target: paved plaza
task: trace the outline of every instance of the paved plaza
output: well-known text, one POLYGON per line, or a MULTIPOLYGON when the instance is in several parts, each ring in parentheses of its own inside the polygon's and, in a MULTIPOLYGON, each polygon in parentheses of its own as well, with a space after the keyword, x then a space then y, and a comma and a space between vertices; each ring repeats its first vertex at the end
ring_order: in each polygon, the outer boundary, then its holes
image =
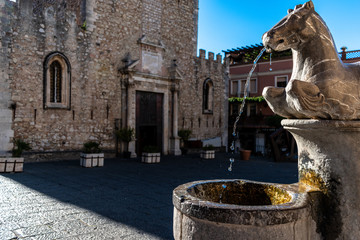
POLYGON ((9 174, 0 174, 0 239, 47 239, 124 239, 128 240, 151 239, 172 239, 172 216, 173 212, 172 197, 172 190, 179 185, 191 181, 207 179, 217 179, 224 178, 228 179, 239 178, 260 181, 283 183, 292 183, 297 181, 297 163, 275 163, 270 159, 253 157, 248 161, 235 161, 232 172, 228 172, 229 160, 229 155, 224 153, 217 153, 216 159, 210 160, 203 160, 196 155, 178 156, 163 156, 160 164, 142 164, 139 159, 105 159, 105 166, 97 168, 81 168, 78 160, 54 162, 25 163, 23 173, 9 174))

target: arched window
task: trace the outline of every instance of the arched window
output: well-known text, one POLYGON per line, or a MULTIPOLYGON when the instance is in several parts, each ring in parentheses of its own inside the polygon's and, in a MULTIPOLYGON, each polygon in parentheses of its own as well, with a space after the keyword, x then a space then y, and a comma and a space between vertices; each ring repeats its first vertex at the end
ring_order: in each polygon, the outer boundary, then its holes
POLYGON ((61 91, 62 72, 62 68, 59 62, 57 61, 53 61, 50 66, 50 102, 55 103, 61 103, 61 97, 62 89, 61 91))
POLYGON ((211 79, 207 79, 204 81, 203 88, 203 113, 213 113, 213 94, 214 92, 213 83, 211 79))
POLYGON ((51 108, 70 109, 71 77, 71 71, 69 62, 67 58, 62 54, 57 52, 51 54, 45 59, 44 66, 44 108, 51 108))

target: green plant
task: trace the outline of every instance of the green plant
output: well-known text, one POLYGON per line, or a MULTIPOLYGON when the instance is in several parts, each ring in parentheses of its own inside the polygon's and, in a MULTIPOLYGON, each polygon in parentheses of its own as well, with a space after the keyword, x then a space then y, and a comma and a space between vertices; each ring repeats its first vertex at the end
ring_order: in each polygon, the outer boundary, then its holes
POLYGON ((89 141, 83 144, 84 149, 83 147, 84 154, 85 153, 100 153, 101 151, 100 144, 97 142, 93 141, 89 141))
POLYGON ((215 147, 213 145, 209 144, 210 145, 206 145, 201 148, 205 151, 208 150, 215 150, 215 147))
MULTIPOLYGON (((253 62, 261 51, 261 48, 254 48, 242 53, 242 62, 245 63, 253 62)), ((274 59, 284 57, 292 56, 292 51, 290 50, 284 50, 286 51, 276 52, 271 53, 271 58, 274 59)), ((266 52, 262 55, 261 59, 266 60, 270 60, 270 53, 266 53, 266 52)))
MULTIPOLYGON (((246 98, 246 102, 261 102, 265 101, 264 97, 262 96, 259 96, 255 97, 248 97, 246 98)), ((239 103, 243 102, 244 98, 240 97, 232 97, 228 99, 230 103, 231 102, 239 102, 239 103)))
POLYGON ((126 127, 115 131, 115 134, 117 138, 121 141, 126 143, 126 153, 128 150, 128 146, 130 141, 134 140, 135 132, 134 128, 128 127, 126 127))
POLYGON ((15 157, 21 157, 23 151, 31 150, 29 143, 27 143, 20 139, 14 139, 13 142, 14 142, 14 146, 12 150, 12 156, 15 157))
POLYGON ((190 132, 192 131, 187 129, 183 129, 178 131, 178 135, 183 141, 187 141, 189 138, 192 132, 190 132))
POLYGON ((115 131, 115 133, 118 139, 123 142, 127 143, 131 142, 134 138, 134 134, 135 132, 133 128, 127 127, 128 128, 123 128, 115 131))
POLYGON ((86 19, 80 27, 82 30, 86 31, 87 30, 87 26, 86 19))
POLYGON ((148 145, 143 148, 143 152, 150 153, 158 153, 159 151, 157 146, 149 145, 148 145))

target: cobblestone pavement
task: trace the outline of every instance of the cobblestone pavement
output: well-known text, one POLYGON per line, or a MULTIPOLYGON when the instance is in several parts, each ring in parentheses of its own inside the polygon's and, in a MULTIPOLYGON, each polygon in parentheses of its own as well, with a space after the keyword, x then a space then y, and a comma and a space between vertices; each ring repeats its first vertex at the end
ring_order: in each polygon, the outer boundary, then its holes
POLYGON ((172 197, 172 190, 179 185, 191 181, 206 179, 217 179, 224 178, 229 179, 238 178, 261 181, 284 183, 292 183, 297 181, 297 163, 276 163, 264 158, 253 158, 249 161, 236 161, 232 172, 227 171, 229 163, 227 154, 217 154, 217 158, 213 160, 202 160, 196 155, 191 155, 176 157, 164 156, 159 164, 141 164, 139 159, 105 159, 105 166, 100 168, 83 168, 79 166, 79 161, 71 161, 32 163, 25 163, 23 173, 9 174, 0 174, 0 239, 106 239, 125 239, 129 240, 150 239, 172 239, 172 216, 173 212, 172 197))

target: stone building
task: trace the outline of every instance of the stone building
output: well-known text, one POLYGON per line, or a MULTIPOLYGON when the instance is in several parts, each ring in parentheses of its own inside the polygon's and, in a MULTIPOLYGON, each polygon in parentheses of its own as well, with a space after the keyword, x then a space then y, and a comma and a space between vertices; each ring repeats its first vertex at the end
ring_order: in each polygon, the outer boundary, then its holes
POLYGON ((93 140, 101 142, 101 147, 109 152, 114 152, 116 143, 114 132, 116 128, 129 127, 136 129, 136 141, 131 142, 129 148, 134 156, 140 153, 146 144, 156 145, 161 149, 163 154, 180 154, 178 133, 178 129, 191 129, 193 139, 220 139, 221 145, 225 145, 227 133, 227 99, 225 81, 225 67, 219 54, 214 60, 214 54, 210 53, 207 59, 203 50, 197 55, 198 0, 129 0, 123 1, 101 0, 0 0, 1 27, 0 46, 0 86, 1 90, 0 105, 0 143, 1 155, 6 154, 12 147, 12 140, 17 137, 31 143, 32 153, 53 153, 77 152, 81 150, 84 142, 93 140))

